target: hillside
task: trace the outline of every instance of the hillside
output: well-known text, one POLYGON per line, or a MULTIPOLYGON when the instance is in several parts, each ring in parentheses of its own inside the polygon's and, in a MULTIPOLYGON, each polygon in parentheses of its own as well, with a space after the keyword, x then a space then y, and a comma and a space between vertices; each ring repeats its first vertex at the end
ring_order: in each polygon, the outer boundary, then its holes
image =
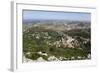
POLYGON ((23 24, 23 53, 25 57, 25 58, 30 59, 34 61, 62 61, 66 60, 64 61, 71 60, 81 60, 90 59, 91 53, 91 31, 90 24, 85 22, 73 22, 57 21, 51 21, 47 22, 43 21, 44 22, 38 22, 34 24, 23 24))

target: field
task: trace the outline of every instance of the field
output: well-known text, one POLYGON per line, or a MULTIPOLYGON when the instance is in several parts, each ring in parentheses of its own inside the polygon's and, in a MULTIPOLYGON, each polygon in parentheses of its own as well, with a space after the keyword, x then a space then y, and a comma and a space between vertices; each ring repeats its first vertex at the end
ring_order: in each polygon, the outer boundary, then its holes
POLYGON ((84 60, 91 59, 91 31, 90 24, 92 23, 88 22, 75 21, 59 20, 47 20, 43 21, 41 20, 39 21, 35 21, 34 23, 34 21, 30 23, 26 22, 28 23, 23 23, 23 62, 39 62, 44 61, 42 62, 47 61, 60 61, 77 60, 84 60))

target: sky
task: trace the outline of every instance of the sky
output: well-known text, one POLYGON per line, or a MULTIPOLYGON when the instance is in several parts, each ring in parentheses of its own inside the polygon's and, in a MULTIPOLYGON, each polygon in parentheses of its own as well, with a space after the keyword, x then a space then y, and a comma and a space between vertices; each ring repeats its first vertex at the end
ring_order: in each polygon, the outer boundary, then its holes
POLYGON ((47 11, 43 11, 29 10, 23 10, 23 20, 67 20, 80 21, 91 21, 91 14, 89 13, 75 12, 61 12, 47 11))

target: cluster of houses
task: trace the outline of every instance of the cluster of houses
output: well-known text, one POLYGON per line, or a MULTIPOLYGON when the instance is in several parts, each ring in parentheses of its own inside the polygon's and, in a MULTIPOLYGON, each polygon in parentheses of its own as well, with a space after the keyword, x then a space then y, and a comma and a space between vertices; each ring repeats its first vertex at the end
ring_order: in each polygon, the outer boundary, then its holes
POLYGON ((78 41, 71 37, 67 36, 66 37, 66 38, 63 37, 59 40, 52 43, 48 42, 47 41, 48 45, 55 46, 59 48, 59 47, 63 47, 66 48, 67 47, 72 48, 79 47, 80 46, 78 41))
MULTIPOLYGON (((46 41, 47 44, 51 46, 62 47, 67 48, 65 47, 73 48, 81 46, 80 45, 78 41, 70 36, 66 35, 65 37, 61 37, 61 39, 54 42, 46 41)), ((40 32, 44 35, 43 38, 46 39, 51 39, 51 35, 50 37, 46 31, 45 33, 43 32, 44 33, 40 32)), ((38 33, 34 33, 31 35, 37 39, 40 39, 41 35, 38 33)), ((85 44, 88 40, 84 42, 85 44)))

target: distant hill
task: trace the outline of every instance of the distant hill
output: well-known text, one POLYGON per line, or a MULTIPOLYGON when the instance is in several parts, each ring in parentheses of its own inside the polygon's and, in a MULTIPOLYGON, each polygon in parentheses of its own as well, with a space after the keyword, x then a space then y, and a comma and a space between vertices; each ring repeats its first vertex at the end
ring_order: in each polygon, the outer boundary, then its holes
POLYGON ((72 23, 77 24, 82 23, 87 24, 91 24, 91 22, 87 21, 77 21, 65 20, 31 20, 27 19, 29 20, 23 20, 23 24, 31 24, 44 23, 54 23, 61 24, 59 23, 68 24, 74 24, 72 23))

